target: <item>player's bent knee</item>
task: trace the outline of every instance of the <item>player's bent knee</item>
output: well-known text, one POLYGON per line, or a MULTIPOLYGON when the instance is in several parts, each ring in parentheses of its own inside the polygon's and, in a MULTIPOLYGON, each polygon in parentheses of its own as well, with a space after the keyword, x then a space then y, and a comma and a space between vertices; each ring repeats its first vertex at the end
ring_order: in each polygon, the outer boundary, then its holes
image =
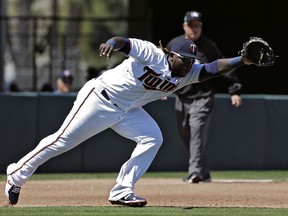
POLYGON ((158 137, 157 139, 157 143, 160 147, 162 145, 163 141, 163 136, 162 135, 158 137))
POLYGON ((146 145, 145 144, 153 145, 153 146, 158 148, 162 145, 163 141, 163 139, 162 134, 153 134, 141 139, 141 141, 139 143, 146 145))
POLYGON ((163 142, 163 138, 162 134, 158 134, 158 135, 153 137, 153 142, 155 143, 155 147, 156 145, 159 149, 160 147, 161 146, 163 142))

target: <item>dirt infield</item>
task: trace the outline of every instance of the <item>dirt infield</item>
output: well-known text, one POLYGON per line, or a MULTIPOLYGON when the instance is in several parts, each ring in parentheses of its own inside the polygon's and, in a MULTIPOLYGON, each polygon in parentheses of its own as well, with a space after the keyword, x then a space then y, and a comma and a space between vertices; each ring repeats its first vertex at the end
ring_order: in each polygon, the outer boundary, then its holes
MULTIPOLYGON (((135 191, 138 195, 145 197, 148 201, 147 206, 171 206, 194 207, 256 207, 279 208, 288 208, 288 182, 240 182, 216 181, 211 183, 191 184, 187 184, 178 179, 151 179, 143 178, 136 184, 135 191)), ((108 206, 112 205, 108 201, 108 195, 110 190, 114 184, 115 179, 87 179, 83 180, 68 180, 30 181, 22 187, 19 202, 15 207, 58 206, 108 206)), ((6 202, 4 191, 5 182, 1 180, 1 187, 3 192, 0 195, 0 200, 1 206, 5 206, 6 202)))

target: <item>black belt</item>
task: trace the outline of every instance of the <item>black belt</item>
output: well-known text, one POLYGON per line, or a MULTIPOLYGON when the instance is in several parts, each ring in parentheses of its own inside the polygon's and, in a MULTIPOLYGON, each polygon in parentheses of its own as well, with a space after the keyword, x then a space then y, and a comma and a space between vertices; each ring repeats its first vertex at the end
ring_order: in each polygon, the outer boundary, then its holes
MULTIPOLYGON (((101 91, 101 93, 107 101, 110 101, 110 99, 106 91, 105 90, 105 89, 101 91)), ((113 103, 113 105, 119 108, 117 104, 113 103)))

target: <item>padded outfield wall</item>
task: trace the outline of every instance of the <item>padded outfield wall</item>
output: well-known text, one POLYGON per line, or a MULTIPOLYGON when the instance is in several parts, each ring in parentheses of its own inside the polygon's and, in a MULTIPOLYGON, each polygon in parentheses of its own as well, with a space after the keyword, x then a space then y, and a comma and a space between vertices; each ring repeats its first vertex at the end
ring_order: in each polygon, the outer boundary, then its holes
MULTIPOLYGON (((212 114, 212 122, 208 139, 210 166, 212 170, 259 170, 288 169, 288 135, 287 131, 288 125, 288 96, 266 95, 242 95, 243 101, 243 106, 239 108, 232 107, 229 95, 223 94, 216 94, 215 107, 212 114)), ((60 95, 29 93, 0 94, 0 117, 1 121, 0 128, 0 172, 4 173, 7 165, 18 160, 36 146, 40 140, 58 129, 72 106, 76 96, 75 94, 60 95)), ((39 168, 36 172, 118 172, 121 166, 130 156, 135 144, 131 141, 120 136, 112 130, 108 129, 91 138, 70 151, 51 159, 39 168)), ((163 132, 164 142, 149 170, 154 171, 186 171, 188 160, 185 154, 184 149, 177 131, 174 107, 174 96, 165 101, 156 101, 144 107, 158 123, 163 132)))

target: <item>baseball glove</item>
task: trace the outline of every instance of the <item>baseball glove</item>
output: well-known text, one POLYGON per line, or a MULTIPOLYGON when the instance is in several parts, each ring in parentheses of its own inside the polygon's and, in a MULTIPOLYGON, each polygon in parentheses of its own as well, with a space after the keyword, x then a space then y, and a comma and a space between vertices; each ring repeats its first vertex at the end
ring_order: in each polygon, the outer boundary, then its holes
POLYGON ((272 49, 266 41, 261 38, 257 37, 250 37, 248 41, 243 44, 243 48, 239 52, 240 55, 247 58, 251 63, 257 66, 271 66, 275 63, 276 59, 274 53, 272 49))

